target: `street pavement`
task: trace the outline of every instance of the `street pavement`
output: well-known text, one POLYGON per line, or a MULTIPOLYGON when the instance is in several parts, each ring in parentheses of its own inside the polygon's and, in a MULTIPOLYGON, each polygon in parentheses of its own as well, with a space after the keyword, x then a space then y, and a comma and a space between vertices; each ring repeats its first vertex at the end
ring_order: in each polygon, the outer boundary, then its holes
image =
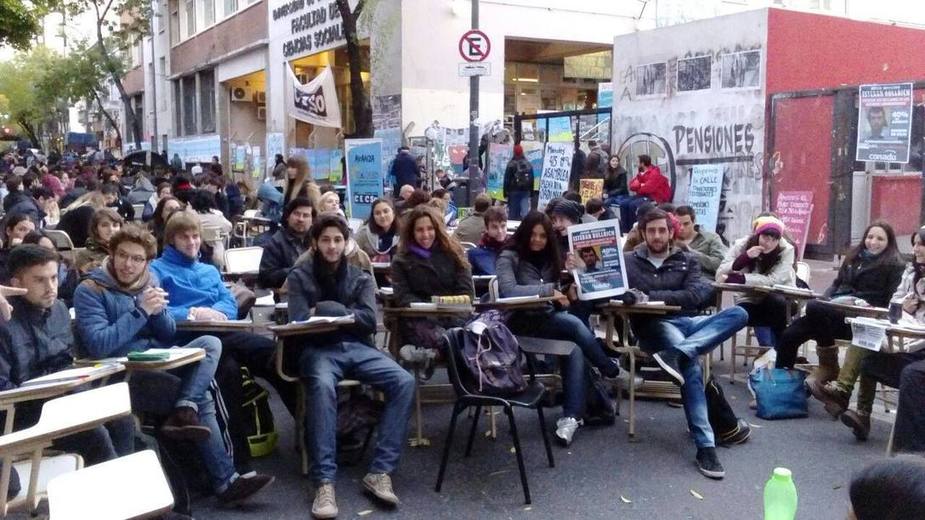
MULTIPOLYGON (((762 489, 775 466, 791 468, 799 495, 798 518, 844 519, 848 505, 847 490, 853 470, 884 456, 890 424, 875 420, 869 442, 859 444, 840 422, 832 422, 819 403, 810 399, 810 418, 770 422, 756 418, 747 406, 750 396, 743 383, 728 384, 728 354, 722 363, 717 355, 714 369, 734 410, 753 425, 752 437, 746 444, 717 450, 726 471, 726 479, 717 482, 701 476, 694 463, 695 449, 689 438, 682 409, 669 407, 664 401, 638 401, 637 442, 629 442, 624 415, 613 427, 581 428, 570 448, 554 446, 555 468, 547 467, 535 414, 524 412, 516 414, 534 504, 524 505, 514 453, 503 415, 499 415, 499 435, 495 441, 484 437, 488 422, 483 418, 472 455, 466 460, 462 453, 470 419, 461 417, 442 493, 433 490, 451 409, 451 405, 426 405, 424 429, 433 444, 426 448, 407 448, 392 481, 403 504, 395 511, 381 509, 362 493, 360 483, 366 464, 340 468, 337 495, 341 518, 559 519, 563 518, 682 519, 762 519, 762 489)), ((228 510, 215 507, 213 499, 204 498, 195 502, 195 518, 225 520, 252 518, 309 519, 312 494, 310 482, 299 475, 292 420, 278 402, 274 408, 281 440, 276 452, 255 462, 259 470, 276 475, 278 480, 252 503, 240 509, 228 510)), ((823 291, 835 276, 831 262, 813 262, 812 287, 823 291)), ((554 428, 556 408, 547 413, 547 428, 554 428)))

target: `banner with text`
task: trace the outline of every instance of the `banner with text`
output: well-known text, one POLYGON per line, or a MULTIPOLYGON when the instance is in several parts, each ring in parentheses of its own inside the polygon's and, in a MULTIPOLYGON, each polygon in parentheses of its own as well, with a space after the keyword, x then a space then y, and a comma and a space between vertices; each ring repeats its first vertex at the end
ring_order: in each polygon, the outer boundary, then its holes
POLYGON ((908 163, 909 159, 913 88, 912 82, 898 84, 882 84, 860 85, 859 90, 858 135, 856 157, 856 161, 871 161, 901 163, 908 163))
POLYGON ((550 142, 546 144, 539 190, 538 210, 542 211, 550 200, 555 197, 560 197, 568 188, 568 183, 571 170, 572 153, 574 148, 572 143, 556 143, 550 142))
POLYGON ((782 191, 778 193, 774 210, 785 225, 787 234, 796 242, 795 246, 797 253, 797 260, 802 260, 805 249, 813 207, 813 191, 782 191))
POLYGON ((296 119, 313 125, 326 127, 341 128, 341 114, 333 75, 329 67, 325 67, 318 75, 305 85, 301 84, 291 66, 286 65, 291 84, 287 92, 291 92, 290 97, 287 101, 287 114, 296 119))
POLYGON ((370 216, 373 201, 383 196, 382 143, 381 139, 345 139, 345 150, 348 182, 347 187, 347 212, 349 217, 354 218, 365 219, 370 216))
POLYGON ((590 199, 595 198, 603 199, 603 187, 604 179, 580 179, 579 193, 580 193, 582 204, 586 204, 590 199))
POLYGON ((719 207, 723 181, 724 169, 723 165, 713 164, 695 165, 691 167, 691 178, 688 196, 688 204, 695 210, 696 221, 700 228, 712 232, 716 231, 719 207))
POLYGON ((487 188, 489 195, 492 199, 503 199, 503 185, 505 172, 508 162, 513 158, 513 145, 492 143, 489 146, 488 172, 487 181, 487 188))
POLYGON ((626 291, 626 275, 623 251, 621 246, 619 221, 614 219, 570 226, 567 230, 570 251, 574 256, 577 268, 570 271, 577 282, 578 295, 580 300, 589 300, 620 295, 626 291))

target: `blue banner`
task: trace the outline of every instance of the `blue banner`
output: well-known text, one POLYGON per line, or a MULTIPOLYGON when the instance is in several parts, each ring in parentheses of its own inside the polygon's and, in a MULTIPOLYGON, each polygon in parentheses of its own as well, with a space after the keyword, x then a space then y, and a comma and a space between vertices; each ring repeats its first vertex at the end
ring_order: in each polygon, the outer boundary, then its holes
POLYGON ((345 144, 345 150, 348 182, 347 187, 347 212, 349 217, 354 218, 365 219, 370 216, 373 201, 383 196, 383 183, 384 173, 382 169, 383 143, 381 139, 346 139, 345 144))

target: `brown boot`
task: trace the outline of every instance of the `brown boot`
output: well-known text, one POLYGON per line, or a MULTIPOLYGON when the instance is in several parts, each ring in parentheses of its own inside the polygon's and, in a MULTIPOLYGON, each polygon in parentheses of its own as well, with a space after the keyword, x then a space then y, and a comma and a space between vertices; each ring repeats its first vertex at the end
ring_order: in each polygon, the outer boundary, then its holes
POLYGON ((193 408, 182 406, 176 408, 161 427, 161 432, 170 438, 179 440, 202 441, 208 439, 210 435, 210 431, 208 427, 202 425, 198 419, 198 414, 193 408))
POLYGON ((852 429, 854 435, 858 441, 865 441, 868 439, 870 428, 870 414, 868 413, 857 412, 853 410, 847 410, 842 414, 841 419, 842 423, 852 429))
POLYGON ((818 358, 819 365, 813 373, 811 379, 823 385, 838 378, 839 373, 838 346, 817 346, 816 350, 818 358))
POLYGON ((823 403, 826 411, 832 416, 833 420, 837 419, 847 409, 849 401, 850 395, 842 392, 832 384, 824 385, 817 380, 813 380, 808 383, 809 390, 816 399, 823 403))

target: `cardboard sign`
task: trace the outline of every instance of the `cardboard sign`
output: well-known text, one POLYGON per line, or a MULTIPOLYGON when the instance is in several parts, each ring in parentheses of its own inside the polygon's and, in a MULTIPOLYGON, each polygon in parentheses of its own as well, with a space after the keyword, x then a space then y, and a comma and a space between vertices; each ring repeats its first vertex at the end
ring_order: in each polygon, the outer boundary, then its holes
POLYGON ((573 143, 556 143, 550 142, 546 144, 539 190, 538 208, 541 212, 552 198, 561 196, 568 188, 568 183, 571 170, 571 164, 573 152, 573 143))
POLYGON ((700 228, 708 231, 715 232, 716 228, 723 181, 723 165, 706 164, 708 165, 692 165, 691 182, 688 197, 688 204, 695 210, 696 221, 700 228))
POLYGON ((595 198, 603 199, 603 179, 580 179, 579 192, 582 200, 582 204, 586 204, 590 199, 595 198))
POLYGON ((813 191, 783 191, 778 193, 774 210, 785 224, 787 233, 794 241, 798 260, 803 258, 813 207, 813 191))

